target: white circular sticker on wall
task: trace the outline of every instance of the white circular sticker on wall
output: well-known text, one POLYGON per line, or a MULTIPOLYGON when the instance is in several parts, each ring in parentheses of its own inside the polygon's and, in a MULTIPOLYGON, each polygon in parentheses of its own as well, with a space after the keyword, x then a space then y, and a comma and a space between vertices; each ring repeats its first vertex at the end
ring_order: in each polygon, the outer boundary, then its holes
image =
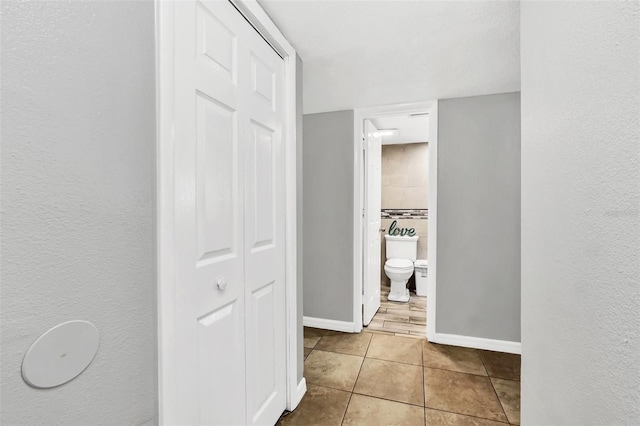
POLYGON ((27 384, 36 388, 52 388, 68 382, 75 378, 88 367, 96 355, 99 343, 99 332, 93 324, 86 321, 76 320, 59 324, 43 334, 31 345, 24 358, 22 365, 22 377, 27 384))

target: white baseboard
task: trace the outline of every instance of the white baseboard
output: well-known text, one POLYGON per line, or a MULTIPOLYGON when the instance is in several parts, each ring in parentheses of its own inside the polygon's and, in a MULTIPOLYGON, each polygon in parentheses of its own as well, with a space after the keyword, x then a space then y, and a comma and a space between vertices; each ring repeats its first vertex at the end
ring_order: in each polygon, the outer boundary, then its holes
POLYGON ((435 343, 479 349, 516 354, 521 354, 521 343, 519 342, 506 341, 474 337, 450 334, 436 333, 429 340, 430 342, 435 343))
POLYGON ((299 404, 305 394, 307 390, 306 382, 306 378, 305 380, 304 376, 298 384, 295 392, 293 396, 292 397, 291 405, 286 408, 290 411, 293 411, 299 404))
POLYGON ((311 317, 303 316, 303 325, 307 327, 311 327, 330 330, 335 331, 347 332, 351 333, 355 332, 355 327, 353 322, 341 321, 326 319, 311 317))

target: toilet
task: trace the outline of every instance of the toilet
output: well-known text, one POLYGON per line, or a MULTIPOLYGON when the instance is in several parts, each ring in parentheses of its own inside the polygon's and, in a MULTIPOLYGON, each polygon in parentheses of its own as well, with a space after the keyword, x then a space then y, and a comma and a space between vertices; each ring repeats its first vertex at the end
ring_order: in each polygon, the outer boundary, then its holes
POLYGON ((394 236, 385 234, 386 254, 387 258, 384 267, 385 274, 391 280, 391 287, 388 300, 399 302, 409 302, 409 291, 406 287, 407 282, 414 272, 414 262, 417 257, 417 246, 418 236, 394 236))

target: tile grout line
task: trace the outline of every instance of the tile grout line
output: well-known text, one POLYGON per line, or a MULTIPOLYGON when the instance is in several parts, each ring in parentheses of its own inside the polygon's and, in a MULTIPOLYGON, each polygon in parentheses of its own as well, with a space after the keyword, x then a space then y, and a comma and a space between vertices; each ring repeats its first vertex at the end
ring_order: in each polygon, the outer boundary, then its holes
POLYGON ((425 405, 425 412, 426 410, 427 409, 437 411, 464 416, 486 421, 492 421, 498 423, 507 425, 511 425, 508 421, 506 422, 498 420, 494 420, 483 417, 480 417, 476 415, 470 414, 461 413, 453 411, 446 410, 438 408, 426 407, 425 405))
POLYGON ((505 418, 509 424, 511 424, 504 408, 504 406, 495 388, 493 381, 492 381, 483 358, 480 352, 476 348, 476 350, 486 372, 487 372, 487 376, 491 385, 491 387, 494 391, 494 393, 496 397, 497 398, 505 418))
POLYGON ((367 397, 369 398, 378 399, 395 403, 412 406, 413 407, 420 407, 424 408, 424 405, 415 404, 413 403, 396 400, 391 399, 379 396, 376 396, 357 392, 353 392, 354 394, 367 397))
POLYGON ((364 355, 362 359, 362 362, 351 391, 350 394, 349 399, 341 420, 340 424, 342 425, 344 422, 345 417, 355 390, 355 387, 362 369, 370 345, 373 338, 373 336, 371 336, 367 345, 364 355))
POLYGON ((423 368, 445 371, 453 373, 471 375, 469 376, 485 377, 489 378, 491 376, 485 375, 472 373, 461 371, 446 369, 447 368, 435 367, 423 366, 423 368))

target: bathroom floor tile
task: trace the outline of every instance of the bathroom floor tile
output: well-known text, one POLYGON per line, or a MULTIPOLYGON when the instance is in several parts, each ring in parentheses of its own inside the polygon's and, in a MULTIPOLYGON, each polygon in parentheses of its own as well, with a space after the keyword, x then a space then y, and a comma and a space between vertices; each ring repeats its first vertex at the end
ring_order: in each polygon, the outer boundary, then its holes
POLYGON ((498 396, 507 417, 511 424, 520 424, 520 382, 496 378, 491 378, 492 383, 498 396))
POLYGON ((380 335, 376 334, 372 339, 367 354, 367 358, 373 358, 390 361, 412 364, 422 366, 422 344, 421 340, 402 337, 380 335))
POLYGON ((415 311, 413 312, 409 309, 405 309, 403 310, 395 308, 387 308, 386 314, 401 317, 406 318, 408 323, 408 321, 410 316, 416 316, 416 312, 415 311))
POLYGON ((407 330, 394 327, 395 323, 387 321, 385 321, 385 326, 384 324, 383 330, 393 333, 395 335, 407 335, 411 333, 407 330))
POLYGON ((410 311, 410 307, 408 303, 396 302, 386 300, 386 296, 382 296, 381 299, 381 309, 385 309, 389 310, 390 309, 393 311, 399 311, 406 312, 410 311))
POLYGON ((382 328, 384 325, 384 321, 376 318, 374 316, 374 319, 372 319, 368 326, 366 326, 365 330, 370 331, 370 327, 371 329, 382 328))
POLYGON ((385 331, 382 329, 375 329, 367 328, 367 332, 369 332, 373 334, 378 334, 390 336, 394 336, 396 334, 392 331, 385 331))
POLYGON ((510 354, 483 350, 479 352, 489 376, 499 378, 510 380, 520 381, 521 356, 516 354, 510 354))
POLYGON ((410 331, 409 334, 398 334, 398 336, 407 338, 411 338, 421 340, 426 340, 424 333, 420 332, 410 331))
POLYGON ((304 362, 304 375, 308 383, 348 391, 352 391, 359 373, 362 363, 363 357, 319 350, 313 350, 304 362))
POLYGON ((350 400, 342 425, 365 426, 378 426, 399 425, 414 426, 424 425, 424 416, 422 407, 356 394, 354 394, 350 400))
POLYGON ((410 319, 408 315, 404 314, 404 315, 391 314, 387 313, 383 313, 377 312, 374 319, 378 320, 391 321, 403 323, 409 323, 410 319))
POLYGON ((426 325, 419 325, 408 323, 402 323, 393 321, 389 321, 385 320, 385 327, 389 328, 393 328, 399 330, 403 330, 407 332, 412 332, 421 333, 426 336, 426 325))
POLYGON ((413 324, 421 325, 426 326, 426 316, 410 316, 410 323, 413 324))
POLYGON ((426 407, 483 418, 496 421, 506 422, 507 420, 490 380, 488 377, 437 369, 424 368, 425 398, 426 407))
POLYGON ((327 330, 320 329, 308 327, 304 327, 304 347, 309 348, 314 348, 320 339, 326 334, 327 330))
POLYGON ((339 390, 313 385, 308 385, 307 392, 298 406, 294 411, 287 415, 282 417, 277 424, 283 426, 296 426, 300 425, 311 426, 339 426, 341 423, 348 404, 351 393, 339 390))
POLYGON ((353 392, 356 393, 422 406, 423 400, 422 367, 418 366, 374 359, 369 358, 365 358, 364 362, 353 392))
POLYGON ((367 332, 357 333, 347 333, 328 331, 320 340, 316 345, 315 349, 341 353, 360 356, 364 356, 366 354, 372 334, 367 332))
POLYGON ((425 339, 423 342, 423 367, 436 368, 459 372, 486 376, 487 374, 477 349, 466 348, 444 345, 434 344, 430 343, 425 339))
POLYGON ((381 286, 381 306, 366 330, 372 332, 379 331, 402 335, 416 335, 426 337, 426 297, 421 297, 414 294, 416 293, 410 293, 410 299, 408 303, 388 301, 386 297, 389 292, 389 287, 381 286), (402 324, 406 325, 404 328, 402 324))
POLYGON ((306 359, 310 353, 311 353, 313 349, 311 348, 306 348, 305 346, 304 351, 304 359, 306 359))
POLYGON ((425 411, 426 426, 504 426, 506 423, 497 422, 480 418, 474 417, 448 412, 430 409, 426 408, 425 411))

